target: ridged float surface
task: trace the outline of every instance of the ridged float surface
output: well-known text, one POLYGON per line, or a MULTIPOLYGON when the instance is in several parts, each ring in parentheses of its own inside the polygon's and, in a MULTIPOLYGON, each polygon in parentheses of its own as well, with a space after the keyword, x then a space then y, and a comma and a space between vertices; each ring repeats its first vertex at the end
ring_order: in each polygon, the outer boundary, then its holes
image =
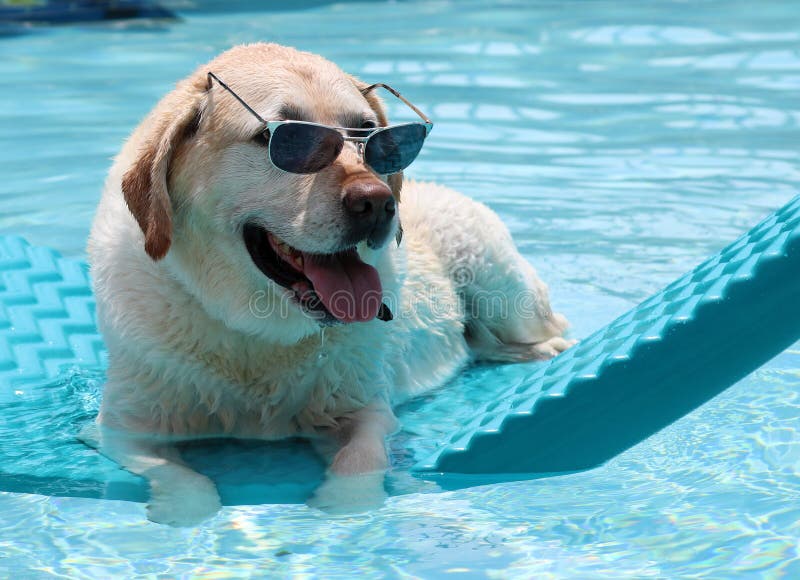
POLYGON ((0 236, 0 400, 9 397, 15 387, 38 382, 55 377, 66 367, 71 365, 90 366, 104 365, 105 360, 105 348, 96 327, 94 298, 92 294, 86 264, 78 260, 61 258, 58 253, 46 248, 31 246, 19 236, 0 236))
POLYGON ((723 250, 636 307, 548 363, 485 406, 468 425, 452 436, 434 455, 414 466, 420 472, 552 475, 596 467, 698 407, 787 348, 800 337, 800 197, 796 198, 723 250))

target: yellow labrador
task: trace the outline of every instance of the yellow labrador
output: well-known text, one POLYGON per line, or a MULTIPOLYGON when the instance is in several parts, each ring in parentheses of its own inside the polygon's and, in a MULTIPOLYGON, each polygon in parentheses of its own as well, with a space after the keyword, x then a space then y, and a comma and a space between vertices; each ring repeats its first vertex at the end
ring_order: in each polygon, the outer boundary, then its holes
POLYGON ((389 124, 377 93, 396 98, 381 86, 369 87, 319 56, 269 43, 234 47, 199 69, 163 98, 127 141, 110 171, 92 229, 89 252, 100 326, 111 360, 98 425, 97 444, 103 452, 151 483, 150 520, 188 526, 215 514, 221 504, 213 483, 184 464, 170 443, 185 438, 226 436, 270 439, 301 435, 318 442, 329 462, 328 478, 313 499, 322 508, 357 508, 381 502, 387 455, 383 440, 397 428, 391 405, 437 386, 474 358, 506 361, 550 358, 570 345, 562 336, 567 320, 551 311, 546 287, 516 250, 501 220, 486 207, 440 185, 403 181, 401 171, 417 154, 431 126, 421 110, 419 123, 389 124))

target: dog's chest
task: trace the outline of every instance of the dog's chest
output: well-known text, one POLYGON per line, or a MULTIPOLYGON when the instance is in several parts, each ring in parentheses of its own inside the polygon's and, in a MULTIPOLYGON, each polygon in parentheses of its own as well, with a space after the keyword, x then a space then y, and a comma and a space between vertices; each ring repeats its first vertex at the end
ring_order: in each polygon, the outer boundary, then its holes
POLYGON ((316 428, 334 426, 337 418, 367 405, 387 384, 375 360, 375 353, 335 344, 320 349, 319 338, 288 347, 258 347, 254 345, 244 346, 235 352, 225 349, 201 353, 197 357, 207 378, 210 373, 228 395, 219 406, 217 413, 234 417, 250 417, 249 424, 256 417, 262 428, 281 436, 312 431, 316 428))

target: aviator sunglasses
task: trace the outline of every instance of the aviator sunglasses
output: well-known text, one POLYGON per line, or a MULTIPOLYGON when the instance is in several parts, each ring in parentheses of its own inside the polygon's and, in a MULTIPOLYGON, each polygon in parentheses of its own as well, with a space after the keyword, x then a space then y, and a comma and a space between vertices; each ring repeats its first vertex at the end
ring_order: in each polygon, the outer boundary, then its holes
POLYGON ((380 175, 388 175, 400 172, 411 164, 417 156, 434 124, 421 111, 390 86, 379 82, 360 90, 362 96, 379 87, 386 89, 408 106, 423 119, 424 123, 413 122, 381 127, 357 128, 333 127, 311 122, 291 120, 277 121, 266 121, 227 85, 212 72, 208 72, 208 89, 214 79, 264 125, 263 134, 268 144, 268 157, 274 166, 284 171, 297 174, 317 173, 334 162, 346 142, 354 142, 364 162, 380 175))

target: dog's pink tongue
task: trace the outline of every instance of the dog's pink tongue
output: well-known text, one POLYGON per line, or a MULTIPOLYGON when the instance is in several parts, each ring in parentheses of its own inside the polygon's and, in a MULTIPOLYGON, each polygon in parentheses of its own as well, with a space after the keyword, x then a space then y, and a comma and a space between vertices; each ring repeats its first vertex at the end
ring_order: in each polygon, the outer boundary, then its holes
POLYGON ((382 285, 377 270, 360 259, 355 249, 349 251, 326 256, 303 254, 303 273, 312 282, 315 291, 329 312, 342 322, 361 322, 370 320, 376 317, 382 302, 382 285))

